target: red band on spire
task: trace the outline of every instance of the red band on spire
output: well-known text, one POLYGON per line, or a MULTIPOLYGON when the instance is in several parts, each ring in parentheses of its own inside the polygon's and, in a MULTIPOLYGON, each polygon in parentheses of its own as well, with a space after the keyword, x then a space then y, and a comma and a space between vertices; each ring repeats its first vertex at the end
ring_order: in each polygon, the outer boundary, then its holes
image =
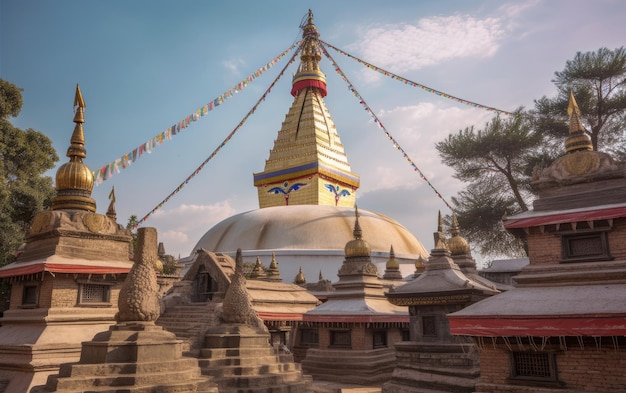
POLYGON ((322 97, 326 97, 327 93, 326 83, 319 80, 313 79, 304 79, 293 83, 291 91, 291 95, 295 97, 298 93, 301 90, 308 87, 313 87, 319 89, 322 97))

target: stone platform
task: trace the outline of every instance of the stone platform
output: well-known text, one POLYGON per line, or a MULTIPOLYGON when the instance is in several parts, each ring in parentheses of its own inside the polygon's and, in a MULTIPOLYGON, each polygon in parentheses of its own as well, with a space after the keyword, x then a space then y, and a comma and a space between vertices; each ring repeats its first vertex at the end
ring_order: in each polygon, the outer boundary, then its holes
POLYGON ((199 363, 203 375, 213 376, 213 381, 218 385, 220 393, 303 393, 311 390, 312 377, 303 375, 298 364, 294 363, 292 355, 283 353, 277 353, 269 343, 269 334, 255 327, 243 324, 226 324, 210 328, 205 335, 204 347, 200 350, 199 363))
POLYGON ((89 392, 174 393, 218 393, 218 389, 208 378, 201 375, 196 359, 182 356, 182 341, 177 339, 175 335, 151 323, 125 323, 112 326, 108 331, 97 334, 92 341, 84 342, 80 362, 63 364, 58 375, 49 376, 45 391, 70 393, 89 392))

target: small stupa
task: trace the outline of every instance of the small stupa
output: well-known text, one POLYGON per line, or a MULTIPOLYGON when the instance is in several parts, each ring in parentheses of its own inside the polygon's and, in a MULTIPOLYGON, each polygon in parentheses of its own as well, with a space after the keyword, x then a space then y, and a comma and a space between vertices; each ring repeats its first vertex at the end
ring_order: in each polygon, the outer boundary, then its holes
POLYGON ((326 302, 303 315, 303 323, 297 343, 300 346, 310 346, 302 363, 303 370, 315 378, 341 383, 358 384, 374 384, 383 382, 389 378, 396 364, 394 343, 401 341, 409 325, 408 310, 390 303, 385 297, 383 283, 378 277, 378 270, 371 260, 371 245, 364 239, 359 220, 359 210, 355 209, 353 239, 347 242, 344 249, 345 258, 338 272, 339 280, 333 284, 335 290, 328 293, 326 302), (317 342, 310 339, 317 336, 317 342))
POLYGON ((196 359, 182 356, 181 340, 176 339, 175 335, 154 324, 160 313, 159 298, 154 263, 157 258, 157 233, 155 228, 139 228, 137 236, 137 246, 135 254, 135 262, 122 287, 118 303, 118 323, 110 327, 108 331, 99 333, 90 341, 83 343, 80 361, 61 365, 59 374, 50 376, 46 388, 52 392, 76 392, 93 391, 114 393, 122 391, 218 393, 217 387, 206 377, 202 377, 196 359))
MULTIPOLYGON (((436 243, 425 266, 425 271, 412 281, 387 293, 390 302, 396 305, 408 306, 411 317, 410 340, 396 344, 397 358, 398 363, 389 381, 383 384, 382 393, 458 392, 473 392, 480 373, 478 357, 478 353, 473 343, 469 340, 452 336, 447 316, 451 312, 457 311, 473 303, 499 293, 492 284, 487 284, 487 280, 481 277, 479 281, 464 273, 451 256, 451 252, 447 247, 454 246, 456 252, 466 255, 470 250, 466 240, 459 236, 457 224, 453 232, 453 237, 446 241, 439 215, 439 226, 433 237, 436 243)), ((462 260, 470 265, 470 257, 462 260)))
POLYGON ((270 344, 270 335, 267 328, 253 307, 246 285, 241 250, 238 250, 235 258, 236 268, 223 301, 220 325, 209 328, 205 334, 204 347, 200 350, 199 363, 203 374, 212 376, 221 393, 235 393, 245 391, 253 391, 257 393, 286 392, 300 393, 308 390, 312 381, 310 377, 302 375, 299 365, 294 362, 292 354, 277 352, 270 344))

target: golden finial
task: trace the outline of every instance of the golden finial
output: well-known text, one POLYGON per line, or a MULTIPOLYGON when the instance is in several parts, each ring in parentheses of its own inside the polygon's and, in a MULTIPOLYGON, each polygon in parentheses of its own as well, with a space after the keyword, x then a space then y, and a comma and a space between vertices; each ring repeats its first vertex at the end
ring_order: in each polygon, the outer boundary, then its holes
POLYGON ((94 181, 92 171, 82 162, 86 155, 86 151, 84 147, 85 141, 83 128, 84 118, 84 109, 86 106, 78 83, 75 90, 74 106, 76 111, 74 118, 75 126, 66 155, 70 160, 58 169, 56 175, 56 185, 57 194, 52 200, 51 206, 52 210, 60 210, 64 209, 83 210, 95 212, 96 208, 95 200, 91 197, 94 181))
POLYGON ((446 240, 445 235, 443 231, 443 221, 440 209, 438 212, 437 225, 437 231, 433 233, 434 240, 434 244, 437 244, 438 241, 441 240, 445 243, 446 240))
POLYGON ((354 239, 347 242, 344 249, 346 257, 369 257, 371 254, 371 248, 368 242, 362 239, 362 232, 361 227, 359 221, 359 215, 358 208, 359 207, 355 206, 355 222, 353 231, 353 235, 354 239))
POLYGON ((439 232, 443 232, 443 222, 441 212, 439 209, 438 214, 438 224, 437 231, 439 232))
POLYGON ((294 283, 298 285, 301 285, 306 284, 306 280, 304 275, 302 271, 302 266, 300 266, 299 271, 294 280, 294 283))
POLYGON ((298 92, 306 88, 315 88, 323 97, 327 95, 326 82, 325 74, 319 68, 319 62, 321 59, 321 52, 319 40, 319 33, 316 27, 313 23, 313 13, 309 8, 307 20, 307 24, 301 26, 303 31, 302 36, 302 41, 300 45, 301 56, 300 56, 301 62, 296 73, 293 75, 291 95, 297 96, 298 92))
POLYGON ((452 224, 450 230, 452 236, 448 241, 447 247, 450 251, 452 255, 470 255, 470 250, 468 242, 464 238, 460 236, 460 230, 458 221, 456 213, 453 213, 452 220, 452 224))
POLYGON ((320 268, 319 277, 318 275, 318 280, 321 281, 323 280, 322 270, 320 268))
POLYGON ((106 214, 107 216, 111 218, 115 221, 116 219, 116 214, 115 205, 116 199, 115 195, 114 186, 112 186, 112 188, 109 194, 108 198, 110 201, 106 214))
POLYGON ((390 248, 389 254, 389 258, 386 264, 386 269, 391 270, 389 269, 393 269, 398 270, 400 266, 399 265, 395 258, 395 254, 394 252, 393 245, 391 245, 390 248))
POLYGON ((263 266, 261 262, 260 257, 257 256, 255 265, 252 271, 249 276, 251 277, 249 278, 262 278, 266 276, 263 266))
POLYGON ((355 205, 355 223, 353 233, 354 239, 361 239, 362 237, 362 231, 359 222, 359 217, 358 206, 355 205))
POLYGON ((590 138, 587 134, 582 124, 580 117, 581 113, 573 94, 573 90, 570 90, 569 101, 567 112, 570 117, 569 131, 570 135, 565 142, 566 151, 569 153, 577 151, 590 151, 594 149, 590 138))

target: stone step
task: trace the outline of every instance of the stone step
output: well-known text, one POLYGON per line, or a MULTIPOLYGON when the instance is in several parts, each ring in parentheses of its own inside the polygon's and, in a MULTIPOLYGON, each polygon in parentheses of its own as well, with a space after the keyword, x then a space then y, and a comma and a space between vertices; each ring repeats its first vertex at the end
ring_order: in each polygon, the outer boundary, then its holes
POLYGON ((197 372, 180 372, 170 372, 131 374, 99 376, 87 376, 64 378, 59 377, 54 380, 50 380, 47 386, 50 391, 61 391, 66 392, 73 391, 80 392, 91 391, 95 387, 107 387, 113 391, 121 391, 128 387, 171 386, 184 386, 193 385, 204 380, 197 372))
POLYGON ((182 358, 156 362, 128 363, 108 363, 90 364, 68 363, 60 365, 59 376, 64 377, 101 376, 150 373, 163 371, 167 372, 170 371, 174 372, 192 370, 197 367, 197 359, 193 358, 182 358))
POLYGON ((211 367, 228 366, 255 366, 261 364, 274 364, 285 363, 280 361, 280 357, 276 355, 272 355, 248 357, 242 357, 238 356, 234 357, 203 357, 201 349, 201 355, 198 361, 201 366, 211 367))
POLYGON ((203 347, 208 348, 248 348, 269 347, 268 334, 250 334, 246 335, 234 334, 205 334, 204 343, 203 347))
POLYGON ((224 389, 234 388, 245 389, 266 388, 270 386, 292 385, 296 385, 300 384, 305 385, 307 381, 303 381, 301 372, 297 371, 288 371, 280 374, 268 374, 258 375, 236 376, 231 377, 227 376, 214 378, 214 382, 219 386, 220 392, 224 389))
POLYGON ((215 358, 238 357, 254 357, 275 356, 277 355, 275 351, 272 347, 266 346, 265 347, 243 348, 202 348, 199 355, 203 358, 215 358))
POLYGON ((188 381, 172 383, 167 386, 160 385, 124 386, 121 389, 120 386, 94 386, 90 387, 86 390, 81 388, 79 389, 67 389, 63 390, 63 393, 82 393, 86 392, 93 393, 118 393, 122 392, 127 393, 153 393, 158 391, 160 393, 187 393, 191 392, 202 393, 219 393, 218 387, 206 386, 205 380, 188 381))
POLYGON ((302 382, 298 383, 288 384, 274 385, 259 387, 254 387, 240 388, 242 387, 225 388, 219 387, 219 393, 301 393, 310 392, 309 384, 302 382))
POLYGON ((294 372, 300 372, 300 369, 293 363, 288 363, 262 364, 245 366, 235 365, 203 365, 201 360, 200 365, 203 374, 216 377, 235 376, 252 376, 272 374, 294 372))

